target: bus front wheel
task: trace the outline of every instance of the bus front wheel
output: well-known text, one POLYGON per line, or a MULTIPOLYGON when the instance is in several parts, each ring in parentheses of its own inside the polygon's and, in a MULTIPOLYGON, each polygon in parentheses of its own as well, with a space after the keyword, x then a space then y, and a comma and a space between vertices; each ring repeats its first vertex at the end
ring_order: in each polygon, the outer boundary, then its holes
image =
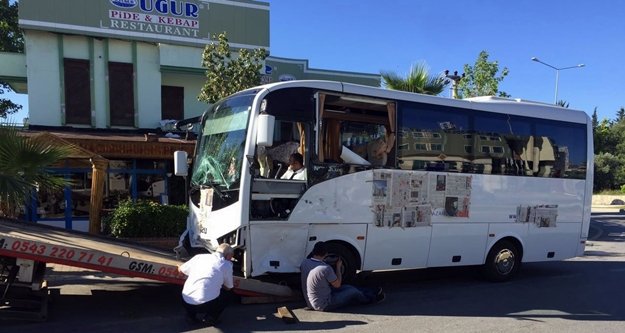
POLYGON ((349 248, 342 244, 338 243, 327 243, 329 256, 334 255, 340 258, 343 263, 341 272, 337 272, 337 274, 341 274, 342 282, 346 282, 351 281, 355 278, 357 269, 357 260, 355 255, 349 248))
POLYGON ((507 240, 501 240, 494 245, 490 250, 483 268, 484 276, 489 280, 495 282, 501 282, 510 280, 519 270, 521 262, 521 255, 515 244, 507 240))

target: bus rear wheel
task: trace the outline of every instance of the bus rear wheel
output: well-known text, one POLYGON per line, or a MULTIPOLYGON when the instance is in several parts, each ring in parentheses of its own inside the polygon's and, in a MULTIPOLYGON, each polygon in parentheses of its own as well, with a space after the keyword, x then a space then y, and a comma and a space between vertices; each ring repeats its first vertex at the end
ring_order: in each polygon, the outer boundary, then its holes
POLYGON ((501 240, 494 245, 490 250, 483 268, 483 275, 489 280, 495 282, 502 282, 507 281, 514 277, 520 268, 521 260, 521 256, 519 251, 513 243, 507 240, 501 240))
POLYGON ((341 272, 337 272, 337 274, 341 274, 342 282, 348 282, 354 280, 356 275, 357 267, 357 261, 356 257, 353 252, 349 248, 342 244, 338 243, 327 243, 328 255, 334 255, 340 258, 343 263, 341 272))

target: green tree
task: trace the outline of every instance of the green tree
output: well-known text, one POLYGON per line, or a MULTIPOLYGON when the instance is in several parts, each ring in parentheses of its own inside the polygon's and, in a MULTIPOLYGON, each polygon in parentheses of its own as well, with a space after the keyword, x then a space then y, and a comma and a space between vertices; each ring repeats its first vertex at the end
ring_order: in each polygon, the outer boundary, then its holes
MULTIPOLYGON (((0 52, 23 52, 24 44, 23 35, 18 25, 18 1, 10 4, 8 0, 0 0, 0 52)), ((19 111, 22 107, 5 98, 0 98, 0 118, 7 118, 8 115, 19 111)), ((0 96, 11 89, 8 84, 4 81, 0 81, 0 96)))
POLYGON ((623 107, 621 107, 617 112, 617 116, 615 121, 618 122, 619 122, 625 119, 625 108, 623 107))
POLYGON ((593 133, 594 145, 594 149, 596 154, 607 152, 614 152, 616 148, 617 140, 612 130, 613 123, 607 119, 603 119, 594 129, 593 133))
POLYGON ((61 177, 55 176, 46 171, 46 168, 65 158, 71 154, 72 149, 68 147, 55 145, 47 140, 24 136, 13 126, 2 125, 0 129, 0 216, 15 217, 17 207, 29 197, 36 188, 41 191, 50 190, 58 190, 68 183, 61 177))
POLYGON ((595 192, 608 189, 615 189, 619 188, 622 181, 621 171, 625 165, 622 159, 608 152, 595 155, 594 162, 595 160, 594 169, 594 190, 595 192))
POLYGON ((499 90, 499 85, 508 74, 510 72, 506 66, 499 72, 499 65, 497 61, 488 62, 489 54, 485 51, 481 51, 474 65, 464 64, 464 71, 465 77, 458 83, 458 89, 462 98, 466 98, 480 96, 493 96, 497 95, 501 97, 510 97, 510 95, 505 92, 499 90))
POLYGON ((597 107, 595 107, 592 116, 592 125, 593 129, 597 128, 597 127, 599 124, 597 112, 597 107))
POLYGON ((612 139, 615 146, 611 151, 621 158, 625 158, 625 119, 618 121, 614 122, 610 128, 610 136, 612 139))
POLYGON ((412 66, 409 72, 405 78, 393 72, 385 71, 381 72, 382 82, 383 87, 393 90, 397 90, 432 95, 438 95, 445 89, 446 81, 444 75, 431 76, 429 73, 429 69, 425 63, 420 63, 412 66))
POLYGON ((260 72, 264 61, 268 55, 267 50, 261 48, 253 50, 240 49, 236 58, 232 58, 232 54, 228 40, 225 32, 212 37, 218 41, 206 46, 203 52, 202 64, 206 71, 206 75, 207 79, 197 99, 209 103, 214 103, 220 99, 228 96, 242 90, 261 84, 261 76, 260 72))

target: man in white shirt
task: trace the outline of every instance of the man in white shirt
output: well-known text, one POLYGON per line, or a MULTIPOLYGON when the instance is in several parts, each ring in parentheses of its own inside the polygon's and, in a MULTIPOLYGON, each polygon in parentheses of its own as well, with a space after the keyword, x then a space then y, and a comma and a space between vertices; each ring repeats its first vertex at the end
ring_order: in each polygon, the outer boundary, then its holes
POLYGON ((306 169, 303 164, 303 156, 297 152, 290 155, 289 160, 289 166, 287 170, 281 177, 281 179, 306 180, 307 180, 306 169))
POLYGON ((189 320, 193 322, 202 322, 208 325, 214 325, 225 308, 230 298, 230 291, 233 287, 233 265, 231 261, 235 251, 227 244, 223 243, 218 246, 216 252, 209 254, 200 254, 195 256, 185 263, 178 267, 179 271, 187 276, 182 292, 182 296, 189 320), (198 319, 198 314, 204 314, 203 319, 198 319))

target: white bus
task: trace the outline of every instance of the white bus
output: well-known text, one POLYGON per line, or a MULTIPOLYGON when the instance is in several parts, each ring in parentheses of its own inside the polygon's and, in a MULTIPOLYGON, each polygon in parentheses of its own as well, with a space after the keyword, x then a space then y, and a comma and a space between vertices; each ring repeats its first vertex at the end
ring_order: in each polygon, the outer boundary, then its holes
POLYGON ((300 263, 317 241, 326 241, 345 264, 344 276, 349 278, 362 271, 472 265, 482 265, 489 278, 500 281, 511 278, 523 262, 555 261, 583 255, 590 222, 593 172, 592 122, 585 113, 540 103, 491 97, 457 100, 329 81, 291 81, 260 86, 240 92, 216 103, 202 116, 190 182, 188 229, 181 238, 181 247, 214 250, 219 243, 226 242, 235 246, 243 277, 253 277, 268 273, 298 272, 300 263), (280 180, 290 154, 297 151, 303 155, 308 180, 280 180))

